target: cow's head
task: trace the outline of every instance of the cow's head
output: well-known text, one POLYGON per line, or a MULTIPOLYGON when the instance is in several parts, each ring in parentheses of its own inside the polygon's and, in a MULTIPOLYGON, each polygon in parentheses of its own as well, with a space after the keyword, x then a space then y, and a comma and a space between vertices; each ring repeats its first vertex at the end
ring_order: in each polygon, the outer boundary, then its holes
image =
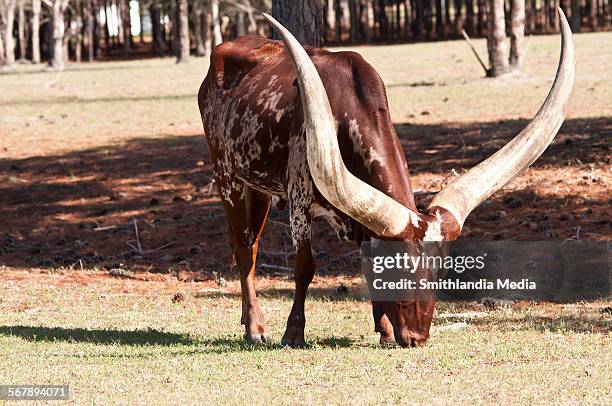
MULTIPOLYGON (((348 171, 341 157, 337 136, 337 127, 325 89, 316 69, 306 52, 290 32, 269 15, 264 15, 280 34, 292 58, 298 79, 303 107, 307 142, 307 158, 311 174, 318 189, 331 204, 366 227, 377 238, 390 240, 417 241, 449 241, 457 238, 468 215, 482 202, 528 168, 544 151, 552 141, 563 122, 574 83, 575 71, 574 45, 570 28, 563 12, 559 9, 562 39, 560 60, 555 80, 547 97, 534 119, 510 142, 490 157, 456 179, 438 193, 429 206, 427 213, 418 213, 404 206, 385 194, 359 179, 348 171)), ((380 302, 381 306, 393 328, 396 341, 403 346, 413 346, 425 343, 429 337, 429 331, 434 309, 435 299, 417 302, 380 302)))

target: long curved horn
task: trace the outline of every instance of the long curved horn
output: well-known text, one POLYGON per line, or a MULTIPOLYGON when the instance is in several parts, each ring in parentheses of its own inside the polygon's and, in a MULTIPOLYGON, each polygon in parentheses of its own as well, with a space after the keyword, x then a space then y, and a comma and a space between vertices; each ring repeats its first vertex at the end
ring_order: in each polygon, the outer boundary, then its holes
POLYGON ((304 123, 307 140, 307 160, 315 185, 325 198, 334 206, 359 222, 381 237, 394 237, 399 235, 411 224, 418 227, 419 215, 388 196, 359 179, 349 172, 342 159, 337 138, 337 127, 325 89, 318 73, 309 56, 292 34, 270 15, 263 14, 281 35, 295 67, 304 111, 304 123))
POLYGON ((560 58, 555 80, 547 97, 534 119, 512 140, 493 155, 473 168, 463 175, 452 182, 436 195, 429 207, 440 207, 447 209, 456 219, 461 227, 467 217, 475 208, 492 194, 499 190, 531 165, 547 148, 554 138, 564 120, 573 87, 575 76, 575 52, 571 30, 562 9, 557 8, 561 22, 561 33, 562 37, 560 58))

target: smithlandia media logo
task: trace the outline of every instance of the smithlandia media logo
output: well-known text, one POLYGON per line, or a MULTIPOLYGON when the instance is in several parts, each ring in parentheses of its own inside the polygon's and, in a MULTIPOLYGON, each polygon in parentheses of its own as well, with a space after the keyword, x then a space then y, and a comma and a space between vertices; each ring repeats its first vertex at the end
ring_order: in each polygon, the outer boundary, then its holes
POLYGON ((588 300, 609 297, 610 291, 609 242, 557 242, 553 241, 537 242, 502 241, 476 242, 472 241, 409 243, 376 241, 362 245, 362 268, 372 300, 383 301, 410 300, 430 300, 435 296, 437 300, 474 300, 489 296, 519 300, 536 300, 559 301, 588 300))

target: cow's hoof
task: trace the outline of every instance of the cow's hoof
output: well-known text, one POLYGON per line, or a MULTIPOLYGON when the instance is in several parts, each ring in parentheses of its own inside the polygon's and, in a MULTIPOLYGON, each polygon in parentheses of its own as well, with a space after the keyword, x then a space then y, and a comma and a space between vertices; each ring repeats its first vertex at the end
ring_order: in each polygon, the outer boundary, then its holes
POLYGON ((381 336, 379 341, 381 345, 386 346, 393 346, 397 345, 397 344, 393 336, 381 336))
POLYGON ((305 346, 305 342, 303 338, 295 338, 283 337, 281 341, 281 346, 283 347, 298 348, 304 348, 305 346))
POLYGON ((266 335, 262 334, 246 334, 245 337, 246 342, 256 345, 260 346, 264 346, 270 344, 270 340, 266 335))

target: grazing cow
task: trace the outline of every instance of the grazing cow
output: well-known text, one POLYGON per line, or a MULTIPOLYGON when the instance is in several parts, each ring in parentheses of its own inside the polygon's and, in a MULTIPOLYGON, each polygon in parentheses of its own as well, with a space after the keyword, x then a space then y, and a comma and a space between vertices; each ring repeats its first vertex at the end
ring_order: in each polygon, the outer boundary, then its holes
MULTIPOLYGON (((295 297, 281 344, 293 347, 304 346, 304 301, 316 268, 311 249, 311 220, 322 215, 334 226, 340 237, 359 241, 363 235, 378 239, 406 241, 450 241, 459 235, 465 219, 475 207, 526 169, 548 147, 563 121, 575 77, 574 48, 570 29, 563 13, 559 9, 562 25, 561 57, 555 81, 547 98, 532 122, 502 149, 451 183, 434 198, 426 213, 419 213, 415 205, 405 156, 390 117, 384 84, 376 72, 359 54, 352 52, 334 52, 301 46, 289 32, 270 16, 266 17, 283 38, 282 42, 255 36, 246 36, 217 46, 212 53, 210 69, 199 90, 198 103, 218 188, 228 218, 231 247, 241 276, 242 302, 242 322, 246 329, 245 338, 256 344, 267 341, 264 319, 256 297, 254 278, 258 242, 273 200, 289 202, 290 231, 296 251, 295 270, 295 297)), ((381 342, 396 342, 402 346, 416 346, 427 342, 435 301, 373 302, 375 330, 381 334, 381 342)))

